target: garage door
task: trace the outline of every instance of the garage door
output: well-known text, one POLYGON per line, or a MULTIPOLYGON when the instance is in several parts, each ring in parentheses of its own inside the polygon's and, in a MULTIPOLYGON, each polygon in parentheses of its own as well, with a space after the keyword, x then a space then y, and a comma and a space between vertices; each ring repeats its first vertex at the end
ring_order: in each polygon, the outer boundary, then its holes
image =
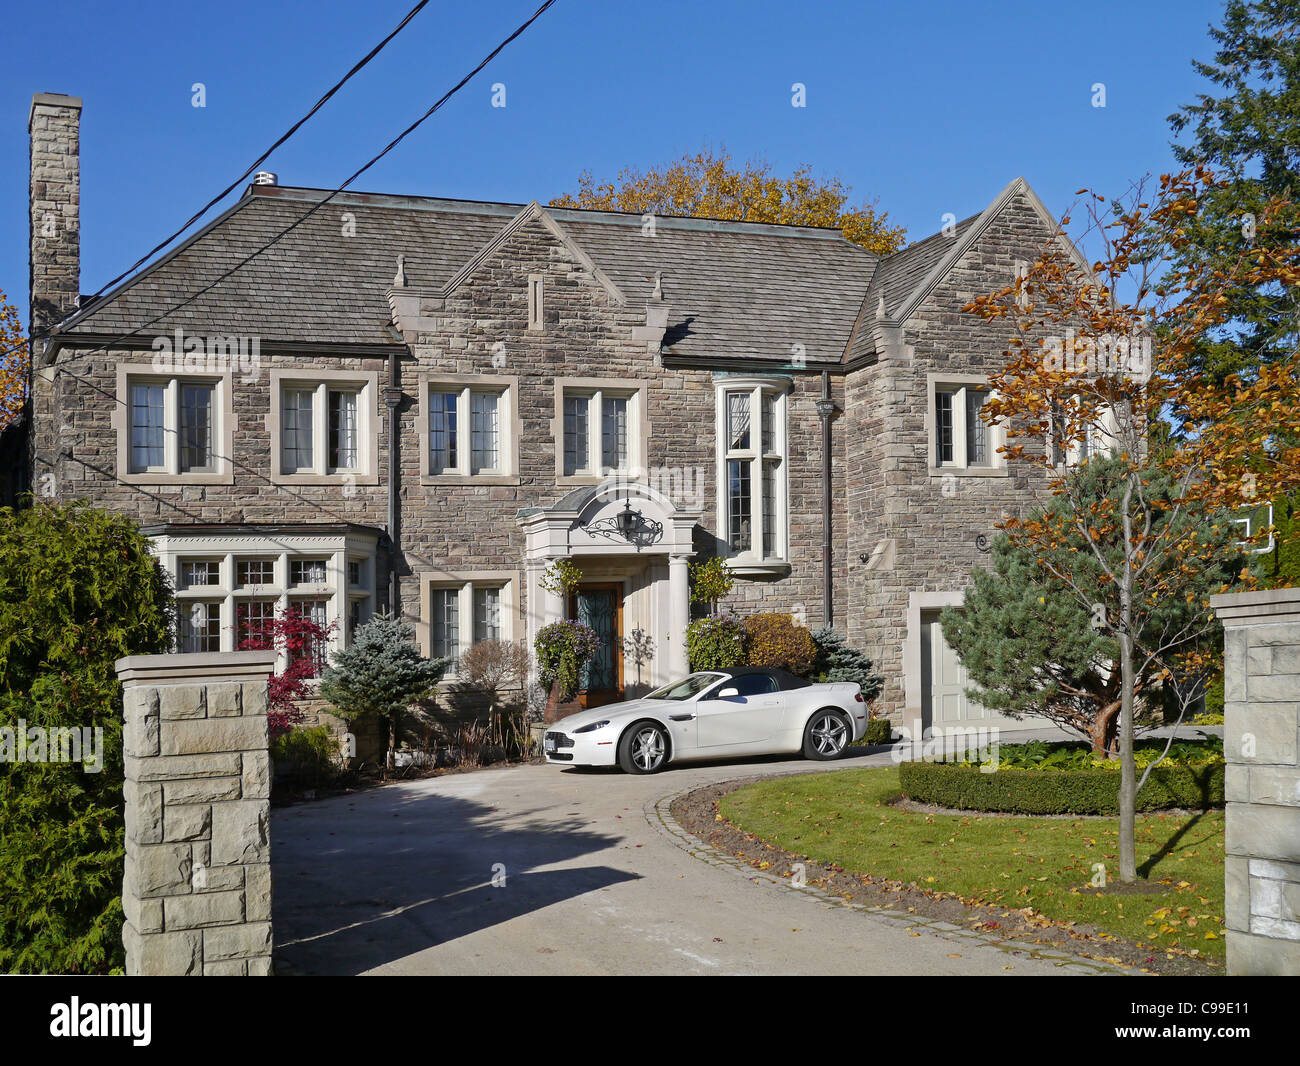
POLYGON ((923 728, 938 727, 945 729, 953 727, 996 727, 1004 730, 1055 729, 1054 725, 1046 720, 1027 717, 1018 721, 987 709, 968 697, 965 691, 969 684, 967 672, 955 652, 946 641, 936 615, 922 617, 922 700, 923 728))

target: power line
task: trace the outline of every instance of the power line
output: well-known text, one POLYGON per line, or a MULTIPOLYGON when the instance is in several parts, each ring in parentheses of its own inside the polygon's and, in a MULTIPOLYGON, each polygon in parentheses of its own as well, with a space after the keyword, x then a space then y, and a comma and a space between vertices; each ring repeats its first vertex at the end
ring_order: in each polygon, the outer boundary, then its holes
MULTIPOLYGON (((121 334, 94 348, 77 351, 73 358, 83 358, 109 349, 118 343, 133 337, 188 305, 214 288, 272 247, 336 197, 348 189, 354 181, 374 166, 440 109, 509 45, 521 35, 554 4, 556 0, 545 0, 533 14, 490 52, 468 73, 441 97, 423 114, 403 130, 378 153, 350 175, 344 182, 310 208, 300 217, 266 243, 219 276, 213 281, 185 299, 127 333, 121 334)), ((57 361, 49 365, 57 367, 61 361, 57 361)))
POLYGON ((233 191, 309 120, 356 74, 361 70, 385 48, 427 4, 430 0, 420 0, 407 14, 398 25, 326 92, 306 114, 296 122, 264 152, 236 179, 210 200, 175 232, 157 245, 120 274, 103 285, 86 299, 93 301, 118 282, 132 273, 139 267, 181 235, 218 203, 233 191))
MULTIPOLYGON (((349 185, 378 162, 435 113, 548 9, 554 4, 555 0, 545 0, 535 13, 492 50, 484 59, 432 105, 425 113, 407 127, 382 150, 356 171, 336 189, 260 248, 252 253, 210 284, 148 322, 93 349, 78 350, 74 358, 82 358, 110 348, 119 342, 133 336, 190 303, 223 281, 271 247, 335 197, 347 189, 349 185)), ((61 372, 107 396, 108 391, 64 368, 61 372)), ((232 457, 216 456, 242 468, 246 469, 232 457)), ((112 394, 115 402, 129 409, 127 401, 112 394)), ((164 427, 164 431, 179 434, 179 430, 164 427)), ((287 486, 275 485, 276 490, 286 490, 287 486)), ((57 361, 50 366, 57 367, 61 364, 57 361)))

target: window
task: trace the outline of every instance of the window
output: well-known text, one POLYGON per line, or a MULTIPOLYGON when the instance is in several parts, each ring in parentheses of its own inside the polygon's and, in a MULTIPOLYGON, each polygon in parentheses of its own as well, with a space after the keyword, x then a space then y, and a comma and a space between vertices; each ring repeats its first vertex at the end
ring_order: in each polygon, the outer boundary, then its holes
POLYGON ((785 470, 787 459, 786 433, 787 383, 780 380, 759 379, 724 383, 718 390, 719 477, 722 495, 719 506, 721 531, 732 555, 759 563, 784 561, 786 554, 787 507, 785 470))
MULTIPOLYGON (((518 574, 512 571, 485 571, 459 574, 440 571, 422 574, 422 602, 419 643, 427 657, 457 660, 473 645, 486 640, 511 641, 515 639, 514 605, 518 605, 518 574)), ((448 680, 452 679, 457 668, 454 664, 448 671, 448 680)))
POLYGON ((1112 454, 1120 448, 1118 422, 1113 408, 1106 404, 1099 404, 1088 417, 1079 411, 1077 396, 1069 400, 1052 403, 1049 418, 1048 455, 1051 465, 1060 468, 1077 466, 1087 461, 1090 456, 1112 454), (1086 426, 1081 424, 1086 416, 1091 422, 1086 426), (1067 404, 1071 414, 1067 419, 1067 404))
POLYGON ((327 572, 326 559, 291 559, 290 564, 290 581, 292 585, 313 584, 324 584, 327 580, 327 572))
POLYGON ((217 399, 218 381, 181 378, 142 380, 129 378, 128 436, 128 474, 211 474, 217 472, 220 459, 217 453, 217 399))
POLYGON ((738 697, 756 696, 776 691, 776 683, 771 677, 760 674, 750 674, 735 677, 728 683, 724 683, 722 688, 736 688, 738 697))
POLYGON ((313 371, 307 380, 282 370, 272 371, 273 401, 271 427, 276 439, 272 472, 273 478, 326 479, 373 484, 377 479, 377 417, 374 413, 379 378, 376 372, 313 371))
POLYGON ((242 601, 236 609, 236 647, 252 642, 258 644, 265 643, 269 647, 269 624, 274 618, 278 601, 270 599, 242 601))
POLYGON ((237 563, 237 584, 241 587, 271 586, 275 584, 274 571, 274 560, 268 559, 239 559, 237 563))
POLYGON ((432 641, 432 657, 437 658, 456 659, 460 656, 459 590, 452 588, 434 588, 432 592, 431 631, 432 641))
POLYGON ((220 564, 215 561, 204 560, 196 561, 185 560, 181 563, 180 572, 180 587, 186 589, 196 587, 221 585, 220 564))
POLYGON ((936 471, 966 470, 990 472, 1002 472, 1002 462, 997 450, 1002 438, 1000 427, 987 424, 981 413, 991 394, 983 379, 972 376, 968 379, 942 380, 930 379, 930 413, 932 429, 931 468, 936 471))
POLYGON ((474 642, 500 639, 500 599, 501 593, 499 588, 489 587, 473 589, 474 622, 474 642))
POLYGON ((418 422, 422 439, 421 476, 445 479, 476 478, 514 478, 516 463, 514 453, 517 433, 514 424, 514 400, 513 379, 466 376, 450 382, 424 380, 424 394, 426 410, 418 422))
POLYGON ((561 438, 556 477, 595 479, 644 467, 642 445, 642 425, 645 397, 645 389, 634 381, 605 381, 597 379, 565 379, 557 382, 557 413, 561 438))
MULTIPOLYGON (((324 630, 328 626, 327 617, 327 599, 295 599, 290 601, 290 610, 296 611, 299 615, 324 630)), ((311 671, 307 676, 318 677, 326 664, 326 655, 327 649, 325 641, 320 639, 312 639, 298 654, 298 661, 307 661, 310 665, 311 671)))
POLYGON ((362 584, 364 572, 364 561, 357 559, 349 559, 347 562, 347 579, 349 587, 356 587, 362 584))
POLYGON ((221 648, 221 606, 219 602, 195 601, 184 604, 180 619, 181 639, 181 651, 186 653, 199 652, 219 652, 221 648))

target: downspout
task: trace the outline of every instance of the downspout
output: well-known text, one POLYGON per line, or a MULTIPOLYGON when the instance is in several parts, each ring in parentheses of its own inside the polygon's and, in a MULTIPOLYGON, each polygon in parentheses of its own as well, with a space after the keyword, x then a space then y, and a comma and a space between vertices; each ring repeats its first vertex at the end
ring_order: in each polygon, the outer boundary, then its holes
POLYGON ((829 371, 824 369, 822 373, 822 396, 816 402, 816 407, 821 420, 823 461, 822 480, 822 504, 823 608, 824 626, 833 626, 833 553, 832 530, 832 476, 831 421, 836 409, 830 394, 830 382, 829 371))
POLYGON ((389 591, 389 612, 392 618, 401 619, 401 602, 398 577, 401 536, 400 523, 400 436, 399 411, 403 396, 400 381, 400 354, 394 350, 388 356, 389 376, 388 386, 384 391, 384 401, 388 409, 389 447, 388 452, 388 530, 389 548, 388 569, 389 591))

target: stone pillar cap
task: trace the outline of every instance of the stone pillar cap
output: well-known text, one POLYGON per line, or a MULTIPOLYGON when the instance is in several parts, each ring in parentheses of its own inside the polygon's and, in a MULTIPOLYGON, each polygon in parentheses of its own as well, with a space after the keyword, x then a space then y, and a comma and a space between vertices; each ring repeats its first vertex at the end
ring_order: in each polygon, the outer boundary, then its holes
POLYGON ((71 108, 80 111, 84 105, 81 98, 63 94, 39 92, 33 94, 32 103, 29 112, 29 133, 31 125, 31 118, 38 105, 42 105, 71 108))
POLYGON ((1275 624, 1300 622, 1300 588, 1281 588, 1221 594, 1210 597, 1210 603, 1222 625, 1229 628, 1251 625, 1275 624))
POLYGON ((127 687, 146 684, 158 685, 192 683, 215 683, 266 679, 274 670, 276 654, 273 650, 162 654, 127 656, 116 661, 115 666, 119 680, 127 687))

